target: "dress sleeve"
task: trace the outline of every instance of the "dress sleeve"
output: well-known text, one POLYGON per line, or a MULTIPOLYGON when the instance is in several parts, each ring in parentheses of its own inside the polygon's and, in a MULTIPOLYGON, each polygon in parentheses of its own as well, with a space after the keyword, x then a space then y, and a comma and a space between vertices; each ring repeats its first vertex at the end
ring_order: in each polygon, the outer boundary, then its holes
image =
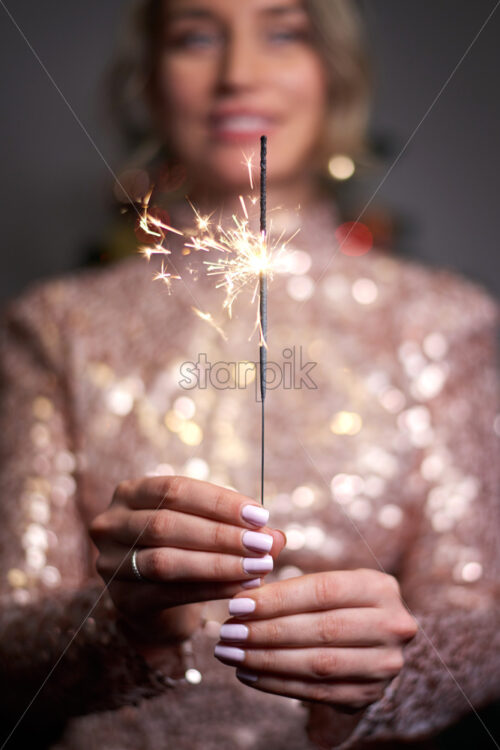
POLYGON ((177 647, 172 647, 172 664, 160 672, 152 668, 132 647, 122 630, 112 601, 90 562, 89 539, 79 506, 79 457, 75 449, 69 392, 64 375, 65 350, 58 330, 41 295, 32 300, 13 303, 2 316, 0 346, 0 502, 2 521, 0 525, 0 694, 0 733, 2 741, 15 729, 16 738, 36 725, 39 730, 61 727, 69 717, 133 703, 165 691, 172 682, 168 670, 178 671, 177 647))
MULTIPOLYGON (((488 728, 477 712, 500 697, 500 603, 499 486, 498 435, 500 431, 497 348, 498 306, 488 298, 487 312, 476 325, 467 315, 468 328, 449 340, 449 352, 426 374, 435 382, 444 381, 438 393, 416 405, 415 417, 421 428, 418 468, 408 479, 409 486, 419 505, 419 523, 398 574, 403 601, 419 622, 418 634, 404 647, 405 664, 396 679, 391 682, 382 699, 371 705, 360 717, 342 717, 332 709, 318 704, 310 709, 309 733, 312 739, 343 750, 419 740, 434 736, 466 715, 475 720, 477 736, 489 743, 488 728)), ((444 338, 434 335, 427 349, 442 349, 444 338)))

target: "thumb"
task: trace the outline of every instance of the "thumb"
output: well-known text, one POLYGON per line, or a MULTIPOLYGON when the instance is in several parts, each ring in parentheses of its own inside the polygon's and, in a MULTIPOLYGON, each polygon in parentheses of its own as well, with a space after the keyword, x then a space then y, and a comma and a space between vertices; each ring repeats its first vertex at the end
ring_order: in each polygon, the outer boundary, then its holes
POLYGON ((266 532, 271 534, 273 537, 273 545, 270 553, 275 561, 283 549, 286 545, 287 539, 285 534, 283 531, 276 529, 266 529, 266 532))

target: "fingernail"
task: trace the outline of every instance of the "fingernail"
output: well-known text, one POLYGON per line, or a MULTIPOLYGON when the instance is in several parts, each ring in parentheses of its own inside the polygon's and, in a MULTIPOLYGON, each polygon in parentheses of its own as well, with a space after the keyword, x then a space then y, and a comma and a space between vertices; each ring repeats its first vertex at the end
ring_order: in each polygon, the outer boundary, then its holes
POLYGON ((230 600, 229 605, 229 615, 239 615, 248 614, 254 611, 256 607, 256 603, 254 599, 241 597, 230 600))
POLYGON ((243 558, 243 569, 248 573, 259 573, 268 572, 272 570, 274 565, 273 558, 267 554, 262 557, 258 558, 243 558))
POLYGON ((244 640, 248 637, 249 631, 248 627, 242 624, 223 624, 220 629, 219 639, 224 640, 244 640))
POLYGON ((265 508, 254 505, 247 505, 242 508, 241 514, 244 520, 249 522, 258 526, 265 526, 269 518, 269 511, 265 508))
POLYGON ((247 549, 262 552, 268 552, 271 550, 273 543, 273 538, 271 535, 259 532, 247 531, 242 534, 242 540, 244 545, 247 549))
POLYGON ((259 587, 261 584, 261 578, 255 578, 245 581, 241 582, 241 587, 245 588, 246 589, 250 589, 255 587, 259 587))
POLYGON ((224 659, 232 661, 242 662, 245 657, 245 650, 236 647, 226 646, 221 644, 217 644, 214 650, 214 654, 217 658, 224 659))
POLYGON ((238 668, 235 673, 237 678, 245 682, 253 682, 257 681, 258 677, 258 676, 252 673, 242 670, 238 668))

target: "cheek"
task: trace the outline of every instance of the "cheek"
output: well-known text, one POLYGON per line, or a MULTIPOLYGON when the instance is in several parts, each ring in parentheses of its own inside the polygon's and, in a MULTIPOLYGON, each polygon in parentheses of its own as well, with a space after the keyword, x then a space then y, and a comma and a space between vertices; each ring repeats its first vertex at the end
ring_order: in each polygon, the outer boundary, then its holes
POLYGON ((300 65, 292 66, 287 70, 283 71, 279 81, 285 100, 289 102, 292 118, 297 124, 302 122, 305 128, 306 122, 309 128, 317 126, 322 122, 327 110, 327 78, 325 70, 315 56, 302 61, 300 65))
POLYGON ((186 121, 186 119, 202 112, 206 106, 206 102, 210 88, 210 82, 207 73, 207 67, 191 61, 178 61, 166 59, 161 65, 159 71, 159 87, 165 116, 172 122, 186 121))

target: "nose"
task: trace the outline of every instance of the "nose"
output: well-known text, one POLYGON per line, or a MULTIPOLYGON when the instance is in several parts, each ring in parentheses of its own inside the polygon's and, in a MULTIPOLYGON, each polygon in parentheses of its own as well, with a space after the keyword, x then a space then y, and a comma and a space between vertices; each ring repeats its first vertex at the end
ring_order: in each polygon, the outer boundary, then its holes
POLYGON ((256 83, 258 74, 258 53, 255 43, 244 28, 227 36, 223 51, 219 73, 219 84, 221 89, 230 90, 251 88, 256 83))

